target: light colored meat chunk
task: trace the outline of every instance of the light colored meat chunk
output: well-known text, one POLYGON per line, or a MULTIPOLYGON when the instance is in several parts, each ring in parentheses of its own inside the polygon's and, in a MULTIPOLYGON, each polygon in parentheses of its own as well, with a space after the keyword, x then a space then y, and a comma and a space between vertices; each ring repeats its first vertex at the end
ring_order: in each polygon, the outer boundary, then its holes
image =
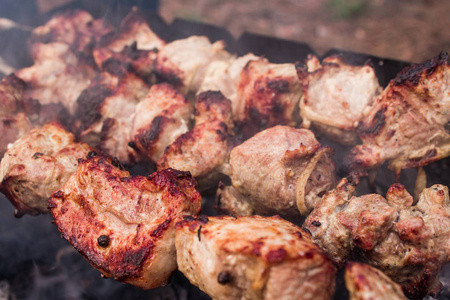
POLYGON ((450 201, 447 187, 440 185, 435 185, 423 190, 416 205, 412 206, 413 198, 401 184, 395 184, 390 187, 385 198, 377 194, 364 195, 360 197, 353 196, 358 180, 353 177, 349 179, 343 179, 338 185, 337 189, 326 194, 318 203, 305 222, 304 227, 310 231, 315 242, 323 249, 339 264, 343 264, 352 254, 353 249, 358 249, 363 260, 369 264, 378 268, 400 285, 408 297, 420 299, 427 295, 437 296, 442 288, 438 275, 440 270, 450 259, 450 253, 448 245, 450 241, 450 201))
POLYGON ((257 214, 270 215, 279 214, 286 217, 295 218, 309 213, 314 207, 321 195, 335 186, 336 179, 334 163, 330 156, 331 148, 322 146, 316 139, 313 133, 306 129, 298 129, 286 126, 276 126, 260 132, 231 151, 229 169, 232 187, 245 197, 239 197, 247 203, 247 208, 252 208, 245 213, 233 210, 236 205, 232 203, 236 197, 228 199, 220 192, 227 186, 219 190, 220 208, 235 215, 248 214, 257 214))
POLYGON ((79 158, 85 157, 88 152, 94 150, 87 145, 75 142, 74 135, 64 130, 59 124, 53 123, 31 130, 28 134, 14 142, 7 150, 0 164, 0 174, 1 190, 16 208, 15 215, 19 217, 25 214, 29 214, 34 215, 48 212, 48 201, 53 191, 61 187, 76 170, 79 158))
POLYGON ((185 97, 169 84, 164 83, 152 86, 144 100, 139 103, 136 108, 131 131, 131 137, 132 145, 142 156, 155 162, 157 162, 163 154, 166 148, 171 144, 180 136, 189 130, 189 124, 191 116, 193 112, 193 106, 185 97))
POLYGON ((162 47, 158 53, 158 56, 155 62, 155 72, 160 80, 170 83, 178 88, 184 95, 190 91, 197 92, 204 78, 210 64, 215 61, 225 61, 230 59, 231 55, 224 49, 225 45, 223 41, 212 43, 204 36, 191 36, 191 37, 174 41, 162 47))
POLYGON ((157 169, 173 168, 185 171, 189 171, 194 178, 198 181, 200 190, 206 190, 217 187, 219 180, 225 176, 222 173, 228 159, 233 143, 231 139, 233 135, 233 124, 231 112, 231 102, 227 99, 219 92, 210 91, 199 94, 196 101, 195 125, 192 130, 178 137, 171 145, 167 147, 164 153, 158 162, 157 169))
POLYGON ((388 167, 399 173, 401 169, 423 166, 448 156, 450 152, 450 69, 448 63, 448 54, 443 51, 440 55, 426 62, 408 67, 398 74, 391 82, 370 108, 365 111, 362 122, 359 127, 359 131, 363 144, 354 147, 344 161, 344 167, 347 171, 356 170, 363 170, 380 166, 383 162, 388 161, 388 167))
POLYGON ((293 224, 278 217, 262 217, 258 216, 234 218, 229 216, 213 217, 200 217, 186 217, 176 225, 176 238, 177 260, 180 271, 195 285, 208 294, 213 299, 331 299, 334 289, 336 269, 327 256, 311 240, 308 234, 293 224))
POLYGON ((105 276, 146 289, 158 287, 167 283, 170 276, 177 268, 175 248, 175 223, 185 215, 200 213, 201 197, 196 190, 196 183, 188 173, 169 169, 154 173, 148 177, 138 176, 130 176, 129 172, 125 171, 117 160, 105 155, 91 153, 87 158, 81 160, 75 174, 71 177, 61 189, 53 193, 49 205, 56 224, 64 237, 97 269, 105 276))
POLYGON ((266 60, 261 59, 249 61, 241 73, 238 86, 237 103, 233 105, 233 112, 235 120, 239 122, 245 137, 250 137, 257 132, 263 129, 278 125, 286 125, 295 126, 299 121, 298 104, 302 95, 302 88, 296 72, 295 64, 276 64, 267 62, 266 60))
POLYGON ((403 300, 407 300, 400 286, 379 270, 366 264, 355 262, 347 262, 345 269, 345 284, 350 293, 349 300, 365 300, 382 299, 403 300))
POLYGON ((367 64, 363 66, 353 66, 348 64, 339 57, 329 57, 324 59, 321 64, 316 56, 309 56, 306 65, 297 65, 297 73, 302 84, 303 88, 303 95, 300 102, 300 114, 302 118, 304 127, 309 128, 311 124, 319 131, 323 133, 328 137, 340 143, 347 145, 355 145, 358 137, 356 129, 363 115, 364 109, 371 105, 375 98, 381 93, 381 89, 373 67, 367 64))

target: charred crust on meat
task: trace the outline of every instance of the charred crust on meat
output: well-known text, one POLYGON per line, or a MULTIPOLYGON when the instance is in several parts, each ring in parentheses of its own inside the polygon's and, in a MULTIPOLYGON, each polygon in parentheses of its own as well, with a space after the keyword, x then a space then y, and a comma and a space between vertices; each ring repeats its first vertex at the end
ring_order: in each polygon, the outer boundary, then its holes
POLYGON ((383 104, 382 108, 377 111, 374 117, 371 121, 371 124, 366 128, 360 128, 361 134, 361 135, 365 136, 374 135, 378 135, 385 125, 385 118, 386 118, 385 114, 387 110, 387 106, 383 104))
POLYGON ((105 85, 98 85, 96 86, 89 87, 82 92, 78 98, 77 101, 78 106, 77 107, 76 115, 79 119, 79 128, 76 130, 78 134, 88 128, 93 124, 101 119, 102 116, 100 111, 105 99, 113 94, 113 91, 105 85))
POLYGON ((130 141, 129 143, 128 141, 128 146, 133 149, 136 150, 138 150, 138 148, 135 142, 134 141, 130 141))
POLYGON ((121 170, 125 170, 125 169, 120 162, 116 157, 112 157, 111 160, 111 165, 112 165, 117 168, 121 170))
POLYGON ((266 81, 266 83, 267 87, 273 91, 278 94, 288 93, 289 91, 289 81, 281 77, 278 77, 274 79, 267 78, 266 81))
POLYGON ((222 93, 219 91, 206 91, 201 93, 196 97, 197 105, 200 104, 205 107, 206 110, 210 110, 212 105, 219 105, 223 103, 225 101, 229 101, 228 99, 224 97, 222 93))
POLYGON ((217 281, 218 283, 222 285, 225 285, 231 283, 232 280, 232 276, 230 272, 226 271, 222 271, 218 274, 217 281))
POLYGON ((304 227, 303 226, 302 230, 311 236, 312 236, 312 234, 310 230, 308 228, 304 227))
POLYGON ((37 159, 43 156, 44 154, 40 152, 35 152, 32 157, 33 159, 37 159))
POLYGON ((151 236, 154 237, 160 237, 167 229, 171 223, 172 220, 170 219, 166 219, 165 221, 158 225, 158 227, 152 232, 151 236))
POLYGON ((60 190, 57 191, 52 194, 53 199, 54 198, 63 199, 64 197, 64 193, 60 190))
POLYGON ((419 84, 420 81, 423 74, 427 77, 431 75, 436 72, 437 68, 443 65, 447 65, 448 59, 448 52, 442 51, 439 55, 427 61, 420 64, 415 64, 406 68, 402 70, 392 82, 393 86, 402 85, 415 86, 419 84))
POLYGON ((103 70, 113 75, 115 75, 119 77, 119 78, 123 78, 128 72, 135 72, 135 71, 131 64, 122 61, 116 58, 113 58, 113 57, 108 59, 102 63, 102 70, 103 70))
POLYGON ((86 158, 89 159, 96 157, 98 155, 96 151, 91 151, 87 154, 86 158))
POLYGON ((151 124, 149 130, 144 131, 140 134, 137 137, 139 142, 145 150, 146 149, 150 149, 153 144, 157 141, 159 136, 163 130, 164 126, 164 124, 168 122, 169 121, 167 117, 162 116, 158 116, 153 119, 151 124))
POLYGON ((201 233, 202 225, 200 225, 197 231, 197 235, 199 243, 201 240, 201 233))
POLYGON ((97 238, 97 242, 100 247, 105 248, 109 246, 110 244, 110 237, 106 235, 102 235, 97 238))
POLYGON ((318 220, 314 220, 310 223, 313 225, 317 227, 320 227, 321 226, 321 222, 317 221, 318 220))

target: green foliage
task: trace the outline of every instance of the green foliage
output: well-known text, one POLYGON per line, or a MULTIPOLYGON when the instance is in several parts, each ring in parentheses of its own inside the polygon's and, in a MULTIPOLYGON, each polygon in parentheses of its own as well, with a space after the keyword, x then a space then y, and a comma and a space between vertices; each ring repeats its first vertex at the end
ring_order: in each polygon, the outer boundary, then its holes
POLYGON ((364 13, 368 5, 368 0, 329 0, 328 4, 334 15, 338 17, 344 18, 348 18, 355 17, 364 13))

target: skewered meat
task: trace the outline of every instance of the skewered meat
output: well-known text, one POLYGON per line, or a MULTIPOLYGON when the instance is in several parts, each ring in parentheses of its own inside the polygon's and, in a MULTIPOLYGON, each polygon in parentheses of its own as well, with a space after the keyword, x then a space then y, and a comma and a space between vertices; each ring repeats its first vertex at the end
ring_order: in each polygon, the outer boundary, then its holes
POLYGON ((278 64, 270 63, 265 60, 250 60, 241 73, 239 81, 237 100, 237 104, 233 106, 233 111, 234 117, 240 124, 245 137, 250 137, 260 130, 277 125, 288 125, 295 126, 299 121, 298 104, 302 94, 302 88, 296 72, 294 64, 278 64))
POLYGON ((249 61, 256 60, 267 62, 267 60, 249 53, 249 54, 239 57, 232 57, 228 60, 215 61, 210 64, 205 75, 201 85, 197 93, 209 91, 220 91, 224 96, 226 98, 230 100, 232 104, 233 115, 237 114, 237 107, 239 106, 238 89, 241 73, 249 61))
POLYGON ((264 217, 256 216, 235 218, 227 216, 215 217, 188 217, 176 224, 176 238, 177 260, 180 271, 195 285, 204 291, 214 299, 330 299, 334 291, 334 284, 336 271, 334 266, 326 255, 311 240, 308 234, 293 224, 278 217, 264 217))
POLYGON ((380 299, 403 300, 407 300, 400 286, 394 282, 387 276, 377 269, 365 264, 356 262, 350 262, 346 264, 345 277, 346 286, 350 293, 350 300, 365 300, 380 299))
POLYGON ((224 49, 225 45, 223 41, 212 43, 204 36, 192 36, 188 38, 174 41, 166 45, 160 49, 154 66, 157 77, 162 81, 170 83, 178 88, 184 95, 190 91, 197 92, 203 80, 209 66, 212 62, 217 61, 229 60, 232 56, 224 49))
POLYGON ((99 46, 107 48, 115 52, 121 52, 126 46, 130 46, 136 43, 137 49, 144 50, 148 50, 159 49, 165 45, 165 42, 154 33, 149 26, 136 7, 133 7, 132 10, 121 22, 118 29, 114 32, 112 31, 103 36, 99 46))
POLYGON ((48 212, 48 200, 53 191, 61 187, 67 180, 71 174, 75 172, 78 158, 85 157, 88 152, 92 150, 88 145, 80 143, 75 143, 74 135, 65 131, 60 124, 52 123, 39 128, 33 129, 25 136, 19 139, 9 147, 2 160, 0 166, 0 174, 1 190, 16 208, 15 214, 18 218, 24 214, 29 214, 34 215, 48 212))
POLYGON ((448 63, 448 54, 443 51, 440 55, 426 62, 408 67, 397 75, 365 114, 359 128, 360 136, 364 144, 354 147, 344 162, 344 167, 347 171, 364 169, 377 167, 387 160, 389 167, 399 173, 400 169, 423 166, 450 155, 450 67, 448 63))
POLYGON ((144 100, 137 105, 132 125, 131 136, 132 146, 143 156, 155 162, 163 155, 165 149, 181 135, 189 130, 189 123, 193 110, 192 104, 180 93, 169 84, 164 83, 152 86, 144 100))
POLYGON ((429 294, 434 296, 438 295, 442 287, 437 274, 450 259, 450 254, 448 244, 450 240, 450 201, 447 187, 440 185, 436 185, 423 190, 416 205, 412 206, 414 200, 401 184, 395 184, 390 187, 385 198, 379 195, 374 194, 357 197, 353 196, 358 180, 354 177, 342 180, 334 191, 329 192, 317 203, 315 208, 308 217, 304 226, 310 231, 315 242, 323 249, 329 253, 336 263, 341 264, 350 257, 352 249, 359 249, 360 254, 366 262, 378 268, 400 285, 407 296, 413 298, 422 298, 429 294))
POLYGON ((158 162, 158 170, 168 168, 173 168, 185 171, 189 171, 194 178, 198 181, 200 190, 207 190, 211 188, 216 188, 223 172, 223 168, 229 156, 233 143, 231 139, 233 132, 233 124, 231 110, 231 102, 227 99, 219 92, 210 91, 199 94, 196 101, 195 124, 194 128, 188 132, 178 137, 166 150, 158 162))
POLYGON ((136 158, 136 154, 133 148, 127 146, 130 139, 132 120, 131 116, 135 113, 136 105, 144 98, 149 89, 146 83, 125 65, 115 60, 108 60, 109 64, 104 64, 105 71, 97 75, 92 81, 88 88, 82 92, 77 101, 77 106, 75 126, 75 131, 80 140, 115 156, 126 164, 132 164, 136 158))
POLYGON ((154 173, 148 177, 138 176, 133 177, 121 167, 117 160, 105 155, 97 155, 91 152, 86 159, 80 160, 78 168, 61 189, 53 193, 49 206, 56 223, 63 236, 97 269, 104 275, 145 289, 157 287, 167 283, 169 277, 176 269, 175 236, 175 222, 184 215, 200 213, 201 196, 196 190, 196 183, 188 173, 169 169, 154 173))
POLYGON ((43 43, 47 44, 55 42, 60 42, 69 45, 71 50, 78 58, 87 62, 92 62, 92 51, 95 45, 100 42, 103 36, 113 32, 113 26, 107 22, 104 18, 96 20, 87 12, 83 10, 74 10, 61 13, 54 16, 45 24, 34 29, 31 35, 31 42, 36 44, 39 43, 43 43))
POLYGON ((303 95, 300 102, 300 114, 303 120, 303 126, 308 129, 312 123, 316 130, 323 133, 330 138, 340 143, 347 145, 352 145, 356 144, 357 138, 356 128, 363 115, 364 109, 371 104, 381 91, 381 89, 373 67, 367 64, 363 66, 353 66, 349 65, 339 57, 328 57, 323 60, 322 65, 316 56, 309 56, 306 65, 296 65, 298 75, 303 87, 303 95))
POLYGON ((244 215, 257 214, 268 215, 279 214, 286 217, 293 218, 306 214, 313 209, 317 201, 324 192, 334 187, 335 183, 335 166, 330 156, 331 148, 320 145, 312 132, 306 129, 297 129, 286 126, 276 126, 260 132, 250 139, 231 150, 229 171, 232 183, 231 187, 222 186, 218 193, 219 207, 229 213, 236 215, 244 215), (244 197, 226 197, 236 192, 244 197), (228 189, 236 189, 236 191, 224 192, 228 189), (243 211, 239 208, 247 208, 243 211))
POLYGON ((53 42, 48 44, 37 43, 32 46, 34 65, 29 67, 18 70, 14 73, 27 84, 27 89, 24 96, 27 98, 38 99, 41 104, 60 103, 72 114, 76 111, 76 101, 81 92, 88 86, 90 80, 95 74, 94 66, 81 62, 70 50, 70 46, 61 42, 53 42))

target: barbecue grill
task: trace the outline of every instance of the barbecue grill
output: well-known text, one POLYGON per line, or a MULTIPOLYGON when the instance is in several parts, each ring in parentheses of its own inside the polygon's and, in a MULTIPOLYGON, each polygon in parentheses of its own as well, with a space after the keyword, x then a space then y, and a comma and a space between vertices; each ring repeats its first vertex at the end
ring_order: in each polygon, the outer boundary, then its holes
MULTIPOLYGON (((61 239, 57 227, 52 224, 52 219, 49 214, 35 217, 27 215, 19 219, 14 217, 14 209, 7 199, 0 195, 0 299, 182 299, 209 299, 209 297, 191 284, 180 272, 176 272, 167 286, 151 290, 144 290, 109 279, 103 280, 98 272, 66 241, 61 239)), ((245 32, 237 40, 223 28, 211 25, 176 18, 170 25, 166 23, 159 15, 144 8, 140 11, 154 32, 168 42, 193 35, 205 35, 212 41, 225 40, 228 51, 241 55, 251 52, 264 56, 272 62, 277 63, 304 61, 309 54, 317 54, 308 44, 301 43, 245 32)), ((27 42, 30 32, 22 29, 13 29, 0 32, 0 55, 7 63, 16 68, 28 66, 33 62, 27 51, 27 42)), ((337 49, 331 49, 322 56, 341 55, 349 63, 359 65, 371 59, 380 83, 384 87, 409 63, 405 62, 337 49)), ((43 15, 36 15, 29 19, 29 25, 34 26, 44 23, 50 16, 57 12, 77 8, 85 9, 96 18, 105 17, 114 24, 118 24, 129 11, 130 7, 117 5, 113 9, 104 2, 87 3, 86 1, 77 1, 43 15)), ((384 167, 380 169, 372 187, 365 179, 358 188, 360 194, 375 192, 385 195, 388 188, 395 180, 395 174, 384 167)), ((438 183, 450 186, 450 159, 447 158, 425 167, 429 186, 438 183)), ((350 149, 319 136, 320 142, 335 149, 334 159, 338 167, 350 149)), ((412 193, 417 170, 403 170, 400 181, 412 193)), ((439 299, 450 299, 450 268, 444 268, 441 277, 444 289, 439 299)), ((335 299, 348 299, 348 294, 343 283, 342 271, 338 277, 335 299)), ((215 214, 211 202, 202 211, 207 214, 215 214)), ((135 167, 131 172, 138 173, 147 172, 135 167)))

